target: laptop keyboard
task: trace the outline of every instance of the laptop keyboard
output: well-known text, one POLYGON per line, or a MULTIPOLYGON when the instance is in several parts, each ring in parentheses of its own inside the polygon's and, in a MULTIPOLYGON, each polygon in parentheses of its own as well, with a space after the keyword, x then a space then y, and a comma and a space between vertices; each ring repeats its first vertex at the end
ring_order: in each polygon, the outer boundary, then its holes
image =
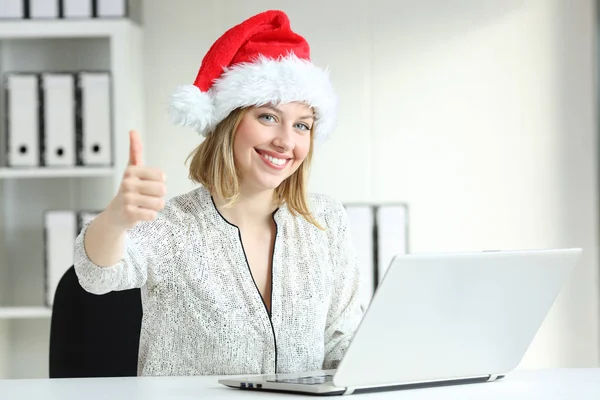
POLYGON ((298 384, 313 385, 326 383, 331 381, 334 375, 319 375, 317 376, 311 376, 295 378, 288 378, 282 379, 268 380, 268 382, 286 383, 293 384, 298 384))

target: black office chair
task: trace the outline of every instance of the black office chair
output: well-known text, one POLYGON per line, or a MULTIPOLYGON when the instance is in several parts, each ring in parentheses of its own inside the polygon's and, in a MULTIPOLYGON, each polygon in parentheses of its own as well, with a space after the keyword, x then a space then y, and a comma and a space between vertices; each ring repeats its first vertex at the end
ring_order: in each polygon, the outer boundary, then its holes
POLYGON ((134 289, 108 293, 104 295, 94 295, 84 290, 80 285, 73 266, 61 278, 55 294, 51 321, 49 355, 49 378, 102 377, 136 376, 142 312, 140 289, 134 289))

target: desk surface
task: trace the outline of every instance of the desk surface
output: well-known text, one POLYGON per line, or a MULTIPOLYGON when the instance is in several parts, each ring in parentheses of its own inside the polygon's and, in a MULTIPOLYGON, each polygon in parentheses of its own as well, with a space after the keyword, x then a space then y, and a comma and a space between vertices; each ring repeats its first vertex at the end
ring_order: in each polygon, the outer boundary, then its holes
MULTIPOLYGON (((265 399, 294 398, 305 397, 294 394, 264 393, 237 390, 225 387, 217 383, 217 377, 141 377, 123 378, 0 380, 0 399, 5 400, 19 399, 46 400, 88 400, 107 399, 116 400, 213 399, 255 399, 260 397, 265 399)), ((432 400, 441 399, 448 400, 472 398, 479 398, 488 400, 503 399, 552 400, 557 399, 600 400, 600 368, 598 369, 553 369, 534 371, 517 371, 510 374, 503 380, 497 382, 402 391, 402 400, 432 400)), ((378 393, 355 395, 361 399, 387 399, 398 398, 399 392, 384 392, 378 393)))

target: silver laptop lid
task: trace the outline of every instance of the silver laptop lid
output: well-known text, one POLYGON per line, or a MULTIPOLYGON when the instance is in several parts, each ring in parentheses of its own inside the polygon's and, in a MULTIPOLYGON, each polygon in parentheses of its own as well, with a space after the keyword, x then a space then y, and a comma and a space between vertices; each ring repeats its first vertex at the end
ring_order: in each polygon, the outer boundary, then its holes
POLYGON ((551 250, 442 254, 400 255, 395 257, 375 295, 352 342, 333 379, 334 385, 344 387, 361 387, 504 374, 512 370, 518 365, 582 253, 580 248, 551 250))

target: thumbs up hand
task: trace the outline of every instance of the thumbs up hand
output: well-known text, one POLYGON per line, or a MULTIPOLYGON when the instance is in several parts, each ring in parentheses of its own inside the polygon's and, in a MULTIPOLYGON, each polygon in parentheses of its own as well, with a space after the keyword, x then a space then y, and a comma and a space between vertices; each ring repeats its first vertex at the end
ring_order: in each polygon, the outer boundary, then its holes
POLYGON ((144 166, 142 154, 143 147, 139 134, 135 131, 130 131, 130 142, 129 161, 117 194, 106 209, 107 218, 116 229, 125 230, 132 228, 142 221, 153 221, 157 216, 158 212, 164 207, 166 190, 164 173, 159 169, 144 166))

